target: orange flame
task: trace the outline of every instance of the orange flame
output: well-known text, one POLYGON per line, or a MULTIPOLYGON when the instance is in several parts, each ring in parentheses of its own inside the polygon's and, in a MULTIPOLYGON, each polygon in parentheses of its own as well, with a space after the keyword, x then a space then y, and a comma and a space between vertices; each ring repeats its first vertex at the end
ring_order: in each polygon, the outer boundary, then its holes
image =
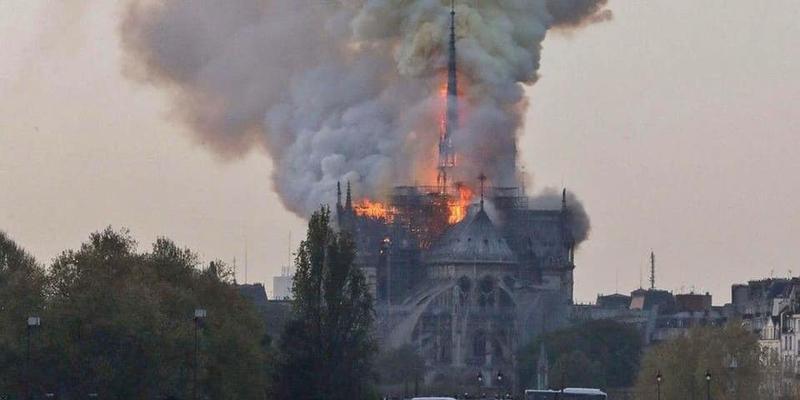
POLYGON ((377 201, 373 201, 367 198, 360 200, 354 205, 354 210, 356 215, 375 219, 381 219, 389 222, 393 219, 394 213, 394 209, 386 204, 377 201))
POLYGON ((448 203, 449 213, 448 223, 455 224, 461 221, 466 217, 469 206, 474 194, 470 188, 464 185, 458 185, 458 198, 451 198, 448 203))

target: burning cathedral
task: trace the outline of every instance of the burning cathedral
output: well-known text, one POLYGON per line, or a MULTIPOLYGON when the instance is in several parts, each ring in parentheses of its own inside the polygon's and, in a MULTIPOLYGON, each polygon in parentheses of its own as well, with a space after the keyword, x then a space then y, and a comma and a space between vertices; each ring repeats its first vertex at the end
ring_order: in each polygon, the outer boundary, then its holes
POLYGON ((570 31, 613 18, 605 0, 517 0, 513 1, 383 0, 328 1, 243 0, 154 2, 138 1, 126 9, 120 31, 123 48, 138 81, 168 89, 175 111, 202 145, 228 161, 261 150, 272 160, 272 184, 284 208, 302 218, 337 199, 338 227, 352 233, 358 245, 358 261, 370 280, 375 297, 379 338, 385 348, 412 344, 427 360, 429 382, 443 377, 462 377, 474 385, 478 372, 491 387, 499 372, 512 379, 517 350, 540 333, 561 325, 572 300, 575 249, 588 235, 588 221, 580 203, 567 192, 530 196, 519 178, 518 139, 528 103, 525 90, 537 81, 543 41, 550 30, 570 31))
POLYGON ((388 348, 411 344, 424 357, 429 370, 425 380, 434 381, 447 376, 473 385, 477 373, 488 387, 498 387, 509 382, 495 382, 497 376, 513 377, 518 349, 539 334, 563 324, 573 297, 574 252, 576 243, 571 227, 574 217, 564 190, 558 207, 544 208, 531 204, 523 185, 503 187, 489 185, 491 178, 482 174, 470 182, 452 181, 453 172, 459 167, 452 135, 458 130, 459 114, 455 27, 455 10, 451 8, 447 61, 446 99, 439 137, 436 185, 393 187, 386 201, 354 200, 353 192, 359 190, 347 183, 344 195, 338 186, 336 212, 339 228, 352 234, 358 248, 357 261, 366 274, 375 298, 379 341, 388 348))

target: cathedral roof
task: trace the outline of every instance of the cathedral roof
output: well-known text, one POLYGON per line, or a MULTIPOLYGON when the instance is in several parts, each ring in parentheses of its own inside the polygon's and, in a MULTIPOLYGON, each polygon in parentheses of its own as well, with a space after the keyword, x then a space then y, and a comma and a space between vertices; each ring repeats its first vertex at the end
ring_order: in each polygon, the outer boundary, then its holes
POLYGON ((457 224, 449 228, 435 244, 429 253, 426 261, 431 264, 512 264, 517 262, 516 257, 485 211, 481 208, 476 212, 470 212, 466 218, 457 224))

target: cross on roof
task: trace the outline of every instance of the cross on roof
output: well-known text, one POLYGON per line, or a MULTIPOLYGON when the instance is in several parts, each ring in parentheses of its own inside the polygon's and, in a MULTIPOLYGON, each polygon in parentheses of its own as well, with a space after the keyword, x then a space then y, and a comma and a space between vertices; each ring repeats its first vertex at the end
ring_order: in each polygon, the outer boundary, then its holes
POLYGON ((482 211, 484 207, 484 188, 485 182, 487 178, 484 173, 481 173, 478 178, 480 182, 480 205, 482 211))

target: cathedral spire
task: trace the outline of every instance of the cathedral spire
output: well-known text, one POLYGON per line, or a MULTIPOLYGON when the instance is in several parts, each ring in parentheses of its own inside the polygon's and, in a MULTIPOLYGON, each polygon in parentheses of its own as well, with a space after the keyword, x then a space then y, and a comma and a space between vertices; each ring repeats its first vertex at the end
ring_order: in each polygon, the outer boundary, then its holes
POLYGON ((347 182, 346 194, 346 198, 345 209, 349 211, 350 210, 352 210, 352 205, 351 186, 350 181, 347 182))
POLYGON ((337 181, 337 201, 336 206, 337 204, 337 210, 341 208, 342 205, 341 200, 342 191, 341 190, 341 185, 339 181, 337 181))
POLYGON ((456 164, 455 154, 452 141, 452 133, 458 129, 458 108, 457 97, 458 93, 456 51, 455 20, 455 1, 451 0, 450 21, 448 48, 448 76, 446 96, 446 115, 444 119, 444 125, 440 133, 439 150, 439 161, 437 182, 443 194, 447 189, 448 173, 456 164))

